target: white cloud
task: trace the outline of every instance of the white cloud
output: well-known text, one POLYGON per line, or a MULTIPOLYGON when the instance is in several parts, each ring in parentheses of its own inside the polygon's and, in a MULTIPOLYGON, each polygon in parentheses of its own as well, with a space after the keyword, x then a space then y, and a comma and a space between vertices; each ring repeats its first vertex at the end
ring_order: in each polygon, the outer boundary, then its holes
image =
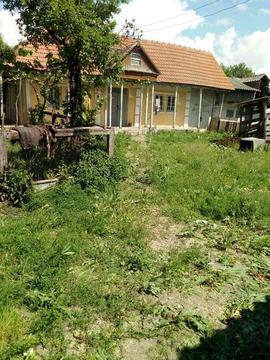
POLYGON ((242 62, 246 63, 250 66, 258 73, 266 73, 270 76, 270 64, 268 56, 269 42, 270 32, 270 28, 264 31, 257 31, 247 35, 243 36, 239 35, 234 27, 231 27, 225 32, 220 36, 217 39, 215 43, 215 49, 220 61, 222 61, 226 64, 234 64, 242 62))
POLYGON ((144 31, 144 37, 148 39, 159 40, 171 42, 177 42, 178 35, 184 30, 198 28, 196 27, 204 21, 203 17, 199 16, 194 10, 190 10, 186 1, 182 0, 166 0, 166 2, 158 0, 134 0, 127 4, 122 5, 122 11, 116 18, 118 25, 117 29, 120 30, 127 18, 128 21, 135 19, 138 27, 144 31), (161 22, 159 21, 172 17, 176 17, 176 18, 161 22), (156 23, 150 26, 144 26, 144 25, 156 23))
POLYGON ((270 8, 260 8, 259 11, 261 14, 266 15, 270 15, 270 8))
POLYGON ((248 10, 248 6, 245 4, 239 4, 237 7, 238 10, 243 12, 248 10))
POLYGON ((10 12, 6 10, 0 10, 0 32, 2 35, 5 41, 10 45, 16 45, 21 38, 16 22, 17 17, 16 16, 12 16, 10 12))
POLYGON ((203 37, 196 36, 194 39, 181 35, 177 37, 177 43, 186 46, 202 50, 209 51, 213 53, 214 53, 214 48, 216 37, 217 36, 213 33, 208 33, 203 37))
POLYGON ((230 26, 232 23, 230 19, 226 18, 220 18, 216 20, 216 25, 219 26, 230 26))

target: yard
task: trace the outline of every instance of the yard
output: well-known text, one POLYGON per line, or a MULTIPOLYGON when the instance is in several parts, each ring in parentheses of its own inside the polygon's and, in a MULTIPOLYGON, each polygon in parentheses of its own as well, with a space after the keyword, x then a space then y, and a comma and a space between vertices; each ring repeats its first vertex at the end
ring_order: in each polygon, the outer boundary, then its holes
MULTIPOLYGON (((50 190, 34 194, 22 208, 16 209, 3 204, 0 209, 0 359, 79 359, 104 360, 123 359, 128 360, 161 359, 267 359, 270 355, 270 299, 270 152, 240 153, 236 147, 226 148, 215 144, 215 140, 221 139, 224 135, 213 133, 164 133, 134 139, 122 134, 117 136, 116 155, 127 159, 128 174, 124 179, 105 187, 105 191, 88 192, 87 188, 67 178, 62 184, 50 190)), ((90 174, 82 166, 80 172, 90 174)))

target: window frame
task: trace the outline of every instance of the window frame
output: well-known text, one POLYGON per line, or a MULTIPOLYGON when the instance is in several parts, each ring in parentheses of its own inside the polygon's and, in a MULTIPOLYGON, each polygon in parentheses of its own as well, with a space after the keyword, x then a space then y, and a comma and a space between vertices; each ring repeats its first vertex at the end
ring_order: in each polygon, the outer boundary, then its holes
POLYGON ((167 112, 174 112, 176 108, 176 99, 175 95, 168 95, 167 100, 167 112))
POLYGON ((142 64, 142 57, 140 53, 138 52, 132 52, 131 55, 131 64, 132 66, 136 66, 140 67, 142 64))
POLYGON ((226 118, 228 119, 235 118, 235 109, 229 108, 230 109, 226 109, 226 118), (232 112, 232 116, 230 116, 229 117, 228 112, 232 112))
POLYGON ((160 106, 161 104, 159 111, 157 112, 164 112, 164 95, 160 94, 155 94, 155 97, 154 110, 156 110, 156 99, 160 99, 160 106))
POLYGON ((50 107, 52 107, 57 110, 59 110, 61 107, 61 87, 59 86, 54 86, 50 88, 49 91, 47 99, 47 101, 50 107))

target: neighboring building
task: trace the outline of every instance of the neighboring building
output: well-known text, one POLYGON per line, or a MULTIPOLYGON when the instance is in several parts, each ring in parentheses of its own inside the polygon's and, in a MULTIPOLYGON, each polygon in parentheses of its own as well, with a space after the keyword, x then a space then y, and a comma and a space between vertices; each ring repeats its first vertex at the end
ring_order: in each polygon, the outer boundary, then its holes
POLYGON ((241 78, 242 83, 243 83, 249 86, 258 90, 260 90, 260 92, 257 92, 256 97, 257 98, 263 97, 270 96, 270 81, 267 75, 265 74, 258 74, 260 75, 256 75, 249 77, 245 78, 241 78))
POLYGON ((261 92, 255 88, 248 86, 242 82, 242 79, 236 78, 230 78, 231 83, 235 88, 235 90, 231 92, 226 94, 222 100, 222 96, 218 96, 217 99, 216 106, 214 112, 214 116, 219 118, 223 121, 236 121, 236 122, 240 121, 239 103, 246 101, 253 100, 261 92), (223 106, 222 104, 223 99, 223 106))
MULTIPOLYGON (((106 96, 106 101, 96 118, 96 123, 105 126, 147 128, 151 127, 166 128, 196 128, 207 129, 211 120, 217 96, 221 96, 235 89, 233 85, 226 76, 211 53, 176 45, 144 40, 135 40, 123 37, 123 58, 124 72, 122 76, 123 84, 119 85, 112 84, 106 89, 99 90, 93 89, 92 95, 88 102, 89 108, 93 108, 99 96, 106 96)), ((39 85, 33 81, 27 80, 23 82, 20 99, 20 123, 28 123, 30 110, 37 104, 36 94, 39 85)), ((51 90, 51 107, 61 112, 61 106, 67 95, 67 85, 64 83, 51 90)), ((46 69, 46 59, 47 49, 42 46, 27 59, 32 62, 37 59, 46 69)), ((6 114, 10 121, 15 118, 11 110, 14 103, 14 95, 7 95, 6 114)))

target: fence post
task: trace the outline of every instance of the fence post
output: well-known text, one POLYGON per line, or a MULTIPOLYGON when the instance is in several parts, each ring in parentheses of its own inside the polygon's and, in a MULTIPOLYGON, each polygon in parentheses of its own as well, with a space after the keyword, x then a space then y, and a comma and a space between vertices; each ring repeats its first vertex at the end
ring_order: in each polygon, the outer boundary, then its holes
POLYGON ((6 166, 7 162, 7 154, 6 145, 5 132, 1 131, 0 132, 0 175, 3 174, 5 166, 6 166))

